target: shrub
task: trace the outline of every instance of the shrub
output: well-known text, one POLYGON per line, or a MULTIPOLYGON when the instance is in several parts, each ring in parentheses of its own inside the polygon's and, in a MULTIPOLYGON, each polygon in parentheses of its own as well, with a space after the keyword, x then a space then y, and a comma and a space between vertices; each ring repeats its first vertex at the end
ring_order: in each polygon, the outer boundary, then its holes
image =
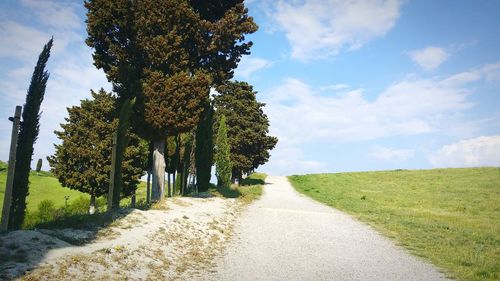
POLYGON ((38 222, 43 223, 50 221, 54 219, 56 213, 56 209, 53 202, 50 200, 46 199, 42 201, 41 201, 38 206, 38 212, 37 216, 38 218, 38 222))

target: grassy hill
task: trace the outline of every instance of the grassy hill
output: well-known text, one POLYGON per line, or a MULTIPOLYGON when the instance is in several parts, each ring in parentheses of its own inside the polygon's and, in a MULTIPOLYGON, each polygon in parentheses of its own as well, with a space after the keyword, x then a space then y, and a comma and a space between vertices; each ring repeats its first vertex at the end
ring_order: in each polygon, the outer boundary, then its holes
MULTIPOLYGON (((52 206, 56 209, 65 206, 66 202, 65 197, 68 196, 68 205, 78 208, 83 212, 87 209, 90 196, 87 194, 61 186, 57 178, 54 177, 50 172, 42 171, 37 175, 36 171, 32 171, 29 178, 30 182, 29 196, 27 198, 27 211, 28 213, 26 222, 28 225, 37 218, 31 218, 30 214, 34 214, 38 210, 40 202, 46 200, 50 200, 54 205, 52 206)), ((5 193, 7 170, 7 166, 5 162, 0 161, 0 209, 2 208, 5 193)), ((146 190, 145 183, 141 182, 139 185, 137 192, 137 201, 142 199, 145 200, 146 194, 145 196, 146 190)), ((105 198, 98 198, 98 206, 104 211, 106 202, 105 198)), ((128 199, 123 199, 120 205, 127 205, 130 200, 128 199)))
MULTIPOLYGON (((89 198, 89 195, 76 191, 61 186, 57 179, 48 172, 43 171, 37 176, 36 172, 32 171, 30 174, 30 193, 27 199, 27 208, 29 212, 35 210, 40 202, 45 199, 51 199, 56 207, 62 207, 65 203, 65 196, 69 196, 68 204, 70 203, 80 198, 80 197, 89 198)), ((0 161, 0 204, 3 204, 6 184, 7 168, 6 163, 0 161)))
POLYGON ((500 280, 500 168, 465 168, 459 169, 410 170, 328 174, 319 174, 289 177, 292 184, 298 191, 328 205, 348 213, 362 221, 366 222, 416 255, 426 258, 438 266, 448 271, 451 276, 463 280, 500 280))

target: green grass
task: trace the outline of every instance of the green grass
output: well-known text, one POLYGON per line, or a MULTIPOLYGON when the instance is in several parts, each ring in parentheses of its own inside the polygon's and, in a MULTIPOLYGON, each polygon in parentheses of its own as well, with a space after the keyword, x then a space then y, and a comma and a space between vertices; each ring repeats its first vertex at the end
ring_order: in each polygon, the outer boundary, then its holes
POLYGON ((265 182, 266 174, 260 173, 253 173, 243 180, 240 185, 233 185, 229 188, 220 188, 213 186, 211 190, 213 194, 228 198, 238 198, 242 202, 246 204, 250 203, 255 200, 259 198, 262 194, 263 190, 263 186, 265 182))
POLYGON ((344 211, 369 224, 407 249, 414 254, 425 258, 446 271, 452 277, 462 280, 500 280, 500 168, 465 168, 461 169, 408 170, 373 172, 305 175, 288 177, 292 184, 298 191, 328 205, 344 211))
MULTIPOLYGON (((41 171, 38 176, 34 170, 30 174, 30 179, 29 195, 27 198, 27 213, 25 219, 24 228, 31 228, 44 226, 56 228, 78 225, 85 221, 92 220, 94 217, 87 214, 90 198, 88 194, 66 188, 62 186, 57 179, 50 172, 41 171), (46 200, 50 200, 53 204, 53 210, 42 212, 39 209, 40 203, 46 200), (49 214, 41 214, 53 211, 52 218, 49 222, 44 218, 49 214), (67 208, 63 211, 59 210, 66 206, 65 197, 68 196, 67 208)), ((6 182, 7 166, 5 162, 0 161, 0 203, 3 207, 3 201, 5 192, 6 182)), ((136 194, 138 206, 145 206, 146 190, 146 184, 140 181, 136 194)), ((103 197, 97 199, 97 204, 99 211, 103 212, 106 208, 106 199, 103 197)), ((123 198, 120 203, 121 207, 130 205, 130 198, 123 198)), ((95 216, 96 220, 107 219, 104 215, 95 216)))
MULTIPOLYGON (((62 187, 56 178, 47 172, 40 172, 39 177, 32 171, 29 178, 30 182, 29 195, 27 198, 27 210, 28 212, 36 210, 40 202, 46 199, 50 199, 54 203, 55 207, 61 207, 65 205, 65 196, 69 196, 68 204, 83 197, 88 199, 90 196, 81 192, 62 187)), ((6 184, 6 170, 0 172, 0 204, 3 204, 6 184)))

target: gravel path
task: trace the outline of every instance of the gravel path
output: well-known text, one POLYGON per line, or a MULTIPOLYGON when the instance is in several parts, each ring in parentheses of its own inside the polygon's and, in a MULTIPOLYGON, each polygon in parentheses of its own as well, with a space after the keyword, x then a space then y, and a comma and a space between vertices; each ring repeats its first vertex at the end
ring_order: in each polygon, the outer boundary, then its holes
POLYGON ((285 177, 275 177, 269 176, 266 181, 265 193, 261 199, 247 208, 244 212, 235 228, 235 236, 225 253, 216 260, 217 264, 212 273, 204 276, 206 280, 406 280, 448 280, 432 266, 409 254, 367 226, 354 220, 350 216, 314 201, 296 192, 285 177))

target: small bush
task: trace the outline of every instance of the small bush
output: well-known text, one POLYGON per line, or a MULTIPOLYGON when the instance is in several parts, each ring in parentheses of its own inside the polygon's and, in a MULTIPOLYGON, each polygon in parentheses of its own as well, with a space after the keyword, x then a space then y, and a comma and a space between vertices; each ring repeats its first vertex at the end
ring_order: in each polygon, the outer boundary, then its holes
POLYGON ((38 206, 38 211, 37 215, 38 219, 38 222, 43 223, 53 220, 56 214, 56 209, 54 203, 50 200, 46 199, 46 200, 41 201, 38 206))
POLYGON ((68 215, 81 214, 85 214, 87 213, 89 208, 90 200, 89 198, 85 198, 81 196, 77 199, 73 200, 66 208, 65 206, 65 213, 68 215))

